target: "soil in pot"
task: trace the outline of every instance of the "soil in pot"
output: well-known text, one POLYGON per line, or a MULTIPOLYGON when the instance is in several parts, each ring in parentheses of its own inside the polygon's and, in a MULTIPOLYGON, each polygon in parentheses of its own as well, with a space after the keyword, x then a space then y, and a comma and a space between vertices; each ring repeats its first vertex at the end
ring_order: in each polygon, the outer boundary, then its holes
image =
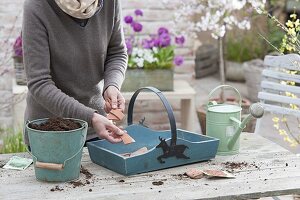
POLYGON ((33 129, 45 131, 68 131, 77 129, 81 128, 81 124, 70 119, 58 118, 49 118, 45 123, 37 124, 30 123, 28 126, 33 129))

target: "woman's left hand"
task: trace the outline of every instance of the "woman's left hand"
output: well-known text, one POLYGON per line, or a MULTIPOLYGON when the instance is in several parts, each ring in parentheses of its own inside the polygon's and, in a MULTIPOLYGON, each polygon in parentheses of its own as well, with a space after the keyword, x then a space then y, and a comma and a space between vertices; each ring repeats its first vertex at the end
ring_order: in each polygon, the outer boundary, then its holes
POLYGON ((106 113, 108 113, 113 109, 121 109, 123 113, 125 109, 125 100, 120 91, 114 86, 109 86, 104 92, 103 96, 105 101, 104 109, 106 113))

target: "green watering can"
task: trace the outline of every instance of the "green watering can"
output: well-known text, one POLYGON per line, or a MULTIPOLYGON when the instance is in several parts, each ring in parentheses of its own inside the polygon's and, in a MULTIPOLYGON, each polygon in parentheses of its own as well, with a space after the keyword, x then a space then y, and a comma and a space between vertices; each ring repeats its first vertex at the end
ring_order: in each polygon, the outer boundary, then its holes
POLYGON ((264 110, 261 104, 255 103, 250 106, 250 114, 246 116, 242 122, 241 119, 241 113, 242 109, 241 105, 242 101, 241 95, 237 89, 229 85, 220 85, 211 91, 208 97, 209 99, 207 106, 206 125, 206 135, 214 137, 220 139, 217 155, 231 155, 239 153, 239 137, 242 131, 246 126, 249 121, 254 118, 260 118, 264 115, 264 110), (215 101, 210 101, 211 97, 215 92, 221 88, 225 88, 234 90, 238 97, 238 105, 228 104, 225 103, 219 104, 215 101))

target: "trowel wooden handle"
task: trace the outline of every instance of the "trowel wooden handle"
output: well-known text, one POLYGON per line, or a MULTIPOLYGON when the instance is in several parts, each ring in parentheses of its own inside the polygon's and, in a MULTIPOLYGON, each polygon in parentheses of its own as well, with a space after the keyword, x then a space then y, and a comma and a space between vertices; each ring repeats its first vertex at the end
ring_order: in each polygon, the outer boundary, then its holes
POLYGON ((63 168, 63 164, 47 163, 36 161, 35 164, 36 167, 45 169, 54 170, 62 170, 63 168))

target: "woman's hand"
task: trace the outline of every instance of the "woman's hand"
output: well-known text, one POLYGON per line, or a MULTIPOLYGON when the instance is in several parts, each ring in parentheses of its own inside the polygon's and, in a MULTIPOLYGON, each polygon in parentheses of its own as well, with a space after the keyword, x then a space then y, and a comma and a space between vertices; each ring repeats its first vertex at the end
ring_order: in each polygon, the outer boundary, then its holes
POLYGON ((124 131, 123 131, 116 126, 109 120, 103 116, 96 113, 94 113, 92 119, 92 124, 94 129, 98 135, 100 139, 105 139, 112 143, 117 143, 122 141, 123 140, 119 137, 123 135, 124 131))
POLYGON ((110 109, 121 109, 123 113, 125 109, 125 100, 124 98, 120 92, 117 88, 113 86, 108 86, 103 95, 104 97, 105 102, 104 109, 106 113, 108 113, 112 110, 110 109))

